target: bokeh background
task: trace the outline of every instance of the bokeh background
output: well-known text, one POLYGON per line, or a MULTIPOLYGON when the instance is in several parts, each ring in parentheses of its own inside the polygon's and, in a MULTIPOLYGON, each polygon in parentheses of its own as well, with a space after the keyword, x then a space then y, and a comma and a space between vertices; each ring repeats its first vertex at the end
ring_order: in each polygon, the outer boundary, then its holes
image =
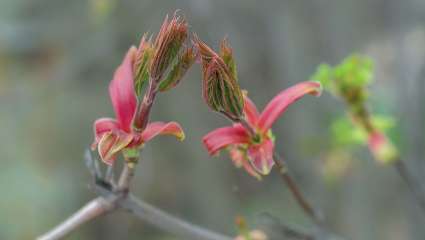
MULTIPOLYGON (((184 0, 180 1, 92 0, 59 1, 53 0, 1 0, 0 5, 0 144, 1 161, 0 174, 0 239, 32 239, 53 227, 95 196, 88 186, 91 178, 85 166, 83 154, 92 140, 92 123, 96 118, 113 115, 107 89, 113 73, 129 46, 137 43, 144 32, 156 32, 165 16, 179 8, 190 24, 190 29, 215 48, 226 35, 234 49, 241 84, 261 108, 278 92, 294 83, 308 79, 321 62, 336 64, 353 51, 366 54, 375 59, 375 82, 371 89, 371 105, 375 111, 393 116, 396 121, 393 137, 400 148, 409 168, 421 181, 425 181, 425 106, 425 0, 359 0, 355 1, 323 0, 310 1, 288 0, 259 1, 251 0, 184 0)), ((176 90, 159 95, 153 111, 152 120, 176 120, 186 128, 186 141, 178 142, 172 138, 157 138, 146 146, 133 186, 135 193, 146 201, 184 219, 227 234, 235 234, 234 218, 239 215, 245 216, 251 226, 255 226, 261 214, 267 212, 287 223, 307 229, 312 226, 275 173, 260 182, 233 166, 225 153, 218 158, 210 158, 199 140, 210 130, 229 123, 222 117, 209 111, 201 98, 201 78, 199 66, 194 66, 176 90)), ((286 159, 290 169, 305 193, 326 216, 329 227, 350 239, 425 239, 425 218, 394 169, 376 165, 365 147, 342 149, 333 145, 330 127, 334 119, 344 115, 343 104, 326 93, 320 98, 307 97, 290 108, 274 127, 278 149, 286 159)), ((146 224, 127 213, 117 212, 87 224, 72 234, 68 239, 150 239, 165 240, 178 239, 146 224)))

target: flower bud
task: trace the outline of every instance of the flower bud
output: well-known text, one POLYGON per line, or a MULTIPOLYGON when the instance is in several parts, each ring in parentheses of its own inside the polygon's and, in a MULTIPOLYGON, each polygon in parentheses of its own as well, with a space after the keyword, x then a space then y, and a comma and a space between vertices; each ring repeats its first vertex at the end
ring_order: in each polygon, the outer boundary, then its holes
POLYGON ((235 77, 223 59, 203 42, 196 38, 195 42, 200 54, 203 73, 203 96, 205 101, 212 110, 222 113, 233 120, 239 120, 243 115, 243 108, 244 106, 243 95, 235 77))
POLYGON ((173 66, 165 79, 160 82, 159 89, 161 91, 166 91, 171 89, 177 85, 194 62, 195 58, 195 56, 194 52, 192 48, 188 48, 180 55, 177 61, 173 66))
POLYGON ((178 16, 174 15, 170 22, 167 16, 154 43, 154 49, 155 49, 150 67, 151 77, 157 81, 161 78, 165 71, 173 61, 178 54, 183 44, 187 37, 188 28, 186 20, 181 20, 178 16))

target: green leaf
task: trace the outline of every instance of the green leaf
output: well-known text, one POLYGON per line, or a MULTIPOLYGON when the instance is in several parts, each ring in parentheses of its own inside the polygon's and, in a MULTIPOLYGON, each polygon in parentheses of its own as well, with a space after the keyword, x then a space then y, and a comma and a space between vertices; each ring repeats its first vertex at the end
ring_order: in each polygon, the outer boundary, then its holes
POLYGON ((220 57, 221 57, 228 68, 231 75, 236 81, 237 79, 237 73, 236 64, 234 59, 232 50, 229 45, 227 40, 225 39, 223 40, 222 40, 220 48, 220 57))
POLYGON ((338 65, 334 68, 335 80, 339 82, 338 84, 342 87, 352 88, 353 87, 365 87, 371 83, 373 78, 373 72, 374 70, 373 65, 373 61, 368 57, 356 54, 353 54, 348 57, 344 59, 342 63, 338 65))
POLYGON ((361 129, 357 127, 352 124, 351 120, 346 117, 342 117, 333 122, 331 126, 331 130, 332 138, 335 144, 340 145, 352 145, 365 144, 367 140, 367 134, 361 129))
POLYGON ((163 92, 171 89, 175 87, 181 80, 184 76, 188 69, 191 67, 195 60, 195 55, 192 48, 189 48, 180 56, 172 67, 168 74, 165 78, 166 79, 162 80, 159 86, 159 90, 163 92))
POLYGON ((135 85, 136 96, 141 96, 142 94, 143 88, 146 82, 148 82, 150 75, 149 73, 149 69, 151 61, 153 54, 153 49, 149 46, 145 46, 144 48, 139 50, 140 51, 141 51, 136 61, 135 68, 136 66, 135 85))
MULTIPOLYGON (((335 144, 340 145, 365 145, 368 139, 368 135, 366 131, 352 123, 351 119, 345 116, 339 118, 332 123, 331 128, 331 132, 332 138, 335 144)), ((379 130, 386 133, 390 130, 395 127, 396 123, 392 117, 381 115, 375 115, 377 116, 372 116, 371 120, 373 125, 379 130)))

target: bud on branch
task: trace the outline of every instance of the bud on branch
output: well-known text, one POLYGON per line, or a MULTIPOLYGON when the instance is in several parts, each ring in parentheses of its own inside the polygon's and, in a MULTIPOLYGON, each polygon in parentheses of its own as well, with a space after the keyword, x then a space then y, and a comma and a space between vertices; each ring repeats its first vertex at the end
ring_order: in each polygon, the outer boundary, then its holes
POLYGON ((168 15, 166 18, 155 41, 154 48, 155 48, 154 53, 153 59, 151 63, 150 70, 151 76, 154 80, 158 81, 172 62, 176 56, 178 56, 180 50, 183 44, 187 37, 188 28, 186 20, 181 20, 179 16, 174 15, 170 22, 168 19, 168 15))
POLYGON ((198 49, 200 55, 203 73, 203 97, 209 107, 213 110, 222 113, 234 121, 240 120, 243 116, 244 101, 242 92, 236 78, 236 69, 231 50, 228 46, 226 40, 222 41, 221 56, 215 52, 203 42, 195 36, 195 44, 198 49))
POLYGON ((138 49, 136 55, 133 70, 134 68, 135 82, 135 89, 137 96, 141 96, 142 92, 142 89, 145 83, 148 82, 149 78, 149 68, 150 64, 154 51, 151 41, 151 39, 146 40, 146 33, 142 38, 138 49))
POLYGON ((195 60, 195 56, 194 52, 192 48, 188 48, 179 56, 176 62, 171 69, 167 76, 161 83, 159 86, 159 90, 162 91, 166 91, 171 89, 177 85, 186 73, 189 68, 191 67, 195 60))
POLYGON ((354 54, 344 59, 342 63, 336 66, 332 67, 328 65, 321 65, 311 79, 321 82, 324 87, 334 95, 342 98, 346 103, 348 108, 348 112, 351 117, 352 122, 361 129, 368 135, 368 141, 363 142, 368 145, 371 152, 376 160, 381 163, 391 163, 395 162, 399 159, 398 150, 377 126, 371 120, 375 117, 367 110, 366 102, 368 95, 368 87, 373 79, 373 61, 367 57, 354 54))

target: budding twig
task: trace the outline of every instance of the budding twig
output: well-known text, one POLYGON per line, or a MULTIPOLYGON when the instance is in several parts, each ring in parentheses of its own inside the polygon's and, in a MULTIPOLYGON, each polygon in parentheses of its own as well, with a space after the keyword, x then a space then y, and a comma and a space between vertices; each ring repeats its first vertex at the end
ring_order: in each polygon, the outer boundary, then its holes
POLYGON ((166 232, 171 233, 174 235, 182 237, 182 239, 205 240, 232 240, 233 238, 212 231, 193 224, 185 221, 181 219, 177 218, 138 199, 132 195, 128 195, 130 196, 123 201, 119 202, 119 206, 124 209, 129 211, 138 217, 138 218, 151 224, 166 232))
MULTIPOLYGON (((275 152, 273 155, 273 159, 277 168, 282 179, 289 189, 291 193, 300 207, 313 222, 320 228, 324 230, 323 225, 323 217, 319 215, 320 212, 314 209, 312 205, 307 200, 299 188, 294 180, 290 175, 287 168, 286 168, 284 163, 280 156, 275 152)), ((239 122, 251 133, 255 134, 255 130, 248 124, 243 117, 239 122)))
POLYGON ((323 219, 319 216, 318 211, 316 211, 302 193, 296 183, 287 170, 287 169, 284 165, 283 161, 278 154, 275 153, 273 159, 277 168, 282 179, 288 187, 298 204, 305 213, 311 218, 313 222, 319 226, 323 225, 323 219))
POLYGON ((54 240, 63 238, 79 227, 96 218, 119 209, 123 209, 132 213, 140 219, 149 223, 164 231, 186 239, 199 240, 230 240, 233 238, 212 231, 190 223, 166 213, 159 209, 142 201, 134 196, 130 192, 129 185, 132 179, 134 167, 127 166, 123 169, 118 186, 114 189, 108 189, 101 185, 95 185, 95 190, 100 196, 92 200, 62 223, 45 234, 37 238, 37 240, 54 240))
MULTIPOLYGON (((421 209, 425 212, 425 195, 423 187, 413 175, 409 171, 407 167, 405 162, 401 158, 398 153, 391 161, 391 166, 392 164, 399 175, 405 182, 412 194, 417 203, 421 209)), ((363 128, 370 136, 378 131, 371 121, 370 114, 365 105, 362 105, 357 108, 357 111, 352 113, 359 126, 363 128)), ((377 155, 372 153, 376 159, 377 155)), ((391 146, 394 148, 396 146, 391 146)), ((398 152, 397 150, 394 151, 398 152)))

